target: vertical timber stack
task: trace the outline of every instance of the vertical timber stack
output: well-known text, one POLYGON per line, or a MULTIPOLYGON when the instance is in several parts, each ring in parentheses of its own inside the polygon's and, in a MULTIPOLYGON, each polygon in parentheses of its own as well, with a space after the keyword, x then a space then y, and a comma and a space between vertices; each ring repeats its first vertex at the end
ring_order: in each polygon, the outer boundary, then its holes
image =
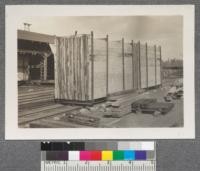
POLYGON ((92 100, 91 91, 90 92, 91 87, 89 79, 90 79, 91 75, 89 68, 91 64, 90 61, 89 51, 89 47, 88 45, 90 40, 88 35, 82 35, 80 36, 76 35, 78 36, 73 36, 65 38, 59 37, 56 38, 56 44, 55 67, 55 99, 58 100, 82 101, 87 101, 92 100))

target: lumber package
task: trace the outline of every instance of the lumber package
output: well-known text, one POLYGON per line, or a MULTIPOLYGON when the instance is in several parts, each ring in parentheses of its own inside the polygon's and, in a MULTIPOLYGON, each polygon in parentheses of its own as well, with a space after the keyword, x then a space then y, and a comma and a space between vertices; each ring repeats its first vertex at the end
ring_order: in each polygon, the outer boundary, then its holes
POLYGON ((144 96, 146 97, 148 96, 144 94, 130 93, 132 94, 128 94, 120 97, 116 100, 117 101, 111 102, 110 108, 109 106, 110 110, 104 115, 110 115, 112 117, 121 117, 132 112, 132 109, 131 104, 138 100, 139 99, 143 98, 144 96))
POLYGON ((68 37, 57 37, 56 40, 55 69, 55 98, 57 102, 65 100, 67 104, 69 101, 76 102, 86 102, 86 104, 92 103, 96 99, 105 98, 110 94, 122 91, 142 89, 153 87, 160 83, 158 76, 161 76, 159 67, 161 66, 159 62, 157 62, 161 57, 161 50, 147 44, 135 43, 133 41, 128 43, 123 39, 119 41, 108 41, 107 37, 103 38, 94 38, 92 33, 91 35, 76 35, 68 37))

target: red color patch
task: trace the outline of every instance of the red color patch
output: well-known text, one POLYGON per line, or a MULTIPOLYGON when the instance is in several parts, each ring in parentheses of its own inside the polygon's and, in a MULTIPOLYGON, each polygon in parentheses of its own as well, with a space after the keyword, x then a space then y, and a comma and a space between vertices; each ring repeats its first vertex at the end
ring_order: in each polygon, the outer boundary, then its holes
POLYGON ((101 151, 91 151, 91 160, 102 160, 102 158, 101 151))

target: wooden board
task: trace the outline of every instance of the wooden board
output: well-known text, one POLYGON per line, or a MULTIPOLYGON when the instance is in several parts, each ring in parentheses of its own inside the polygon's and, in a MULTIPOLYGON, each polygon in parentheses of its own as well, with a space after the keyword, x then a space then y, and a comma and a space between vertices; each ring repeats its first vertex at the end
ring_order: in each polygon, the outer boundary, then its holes
POLYGON ((125 57, 124 61, 125 59, 124 63, 125 67, 124 66, 125 72, 125 90, 129 90, 134 89, 133 84, 133 73, 132 66, 133 68, 132 59, 132 53, 131 44, 129 43, 125 43, 125 57))
POLYGON ((106 40, 104 39, 94 39, 94 99, 102 98, 107 96, 106 89, 106 40))
POLYGON ((159 47, 156 47, 156 71, 157 69, 156 75, 157 85, 160 85, 161 83, 161 69, 160 65, 161 67, 160 60, 160 56, 159 47))
POLYGON ((147 48, 148 54, 148 87, 152 87, 156 85, 155 82, 155 66, 156 68, 155 63, 155 55, 154 46, 152 46, 148 45, 148 50, 147 48))
POLYGON ((147 88, 148 84, 147 86, 147 72, 146 68, 147 69, 146 54, 146 49, 145 45, 141 44, 140 47, 140 64, 141 72, 140 70, 141 74, 141 88, 147 88))
POLYGON ((122 69, 122 42, 120 41, 110 41, 109 44, 109 89, 109 93, 113 93, 118 92, 123 90, 123 81, 122 74, 123 76, 122 69))

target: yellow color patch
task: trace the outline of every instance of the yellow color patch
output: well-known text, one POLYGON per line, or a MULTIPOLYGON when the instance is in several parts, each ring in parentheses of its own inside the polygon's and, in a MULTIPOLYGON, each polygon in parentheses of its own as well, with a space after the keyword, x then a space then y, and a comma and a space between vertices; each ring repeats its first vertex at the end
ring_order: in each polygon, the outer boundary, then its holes
POLYGON ((113 160, 113 152, 111 151, 102 151, 102 160, 113 160))

